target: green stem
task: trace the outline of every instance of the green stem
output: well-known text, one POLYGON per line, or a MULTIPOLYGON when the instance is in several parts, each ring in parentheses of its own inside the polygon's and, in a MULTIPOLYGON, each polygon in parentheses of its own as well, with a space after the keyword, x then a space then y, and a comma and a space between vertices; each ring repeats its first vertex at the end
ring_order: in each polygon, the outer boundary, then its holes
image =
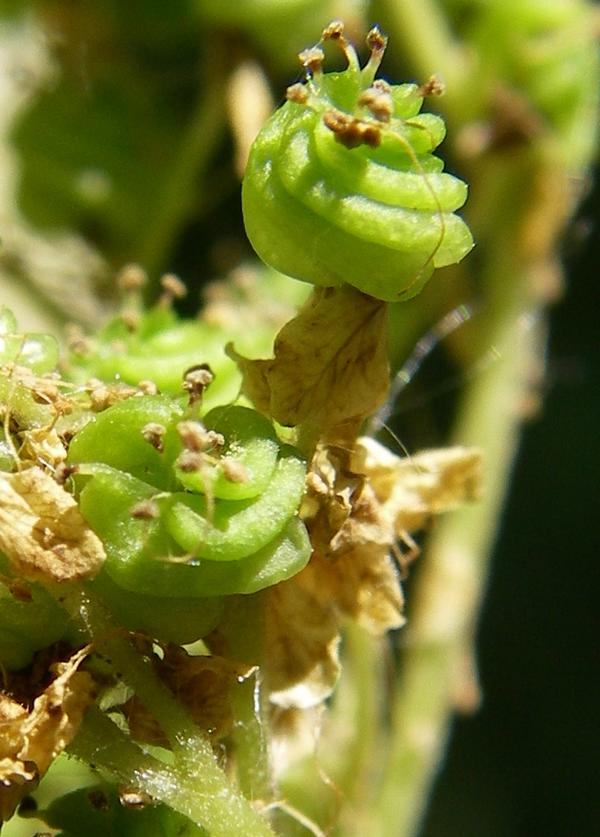
POLYGON ((407 837, 416 833, 434 774, 445 747, 451 715, 459 700, 475 690, 474 683, 465 679, 465 671, 473 671, 472 657, 475 622, 484 590, 489 559, 518 442, 519 402, 524 387, 524 374, 540 348, 536 330, 522 327, 531 305, 525 286, 524 265, 513 258, 513 264, 508 263, 514 229, 507 233, 508 241, 500 234, 494 254, 490 253, 486 274, 490 316, 479 327, 479 340, 494 346, 498 358, 472 384, 464 399, 452 443, 478 446, 484 451, 485 479, 484 497, 478 505, 454 513, 439 523, 428 546, 417 588, 412 593, 412 607, 402 660, 402 675, 393 703, 392 734, 382 786, 372 808, 377 812, 377 824, 371 833, 376 837, 407 837))
POLYGON ((467 56, 459 41, 454 38, 439 4, 432 0, 377 0, 376 7, 381 14, 382 23, 388 31, 397 51, 406 57, 407 63, 424 82, 434 73, 440 76, 446 86, 446 91, 442 106, 445 112, 452 113, 463 99, 463 89, 467 73, 467 56))
POLYGON ((71 599, 67 598, 64 603, 71 612, 78 614, 86 626, 97 648, 107 655, 118 674, 135 692, 139 698, 156 719, 167 736, 176 755, 196 766, 202 772, 206 763, 214 763, 211 745, 195 725, 183 706, 157 676, 150 660, 134 649, 126 632, 115 625, 111 615, 96 597, 87 591, 75 593, 71 599))
POLYGON ((168 174, 166 188, 161 192, 160 199, 155 211, 152 224, 145 230, 143 240, 138 246, 139 260, 151 276, 163 267, 176 234, 192 207, 196 205, 199 173, 207 166, 223 128, 226 116, 224 91, 225 87, 224 59, 223 50, 215 46, 206 58, 201 80, 202 93, 180 145, 171 170, 168 174))
MULTIPOLYGON (((368 804, 375 783, 380 780, 380 754, 383 743, 382 737, 385 696, 382 692, 382 685, 385 681, 385 640, 373 637, 357 624, 348 624, 344 632, 344 662, 343 679, 332 712, 332 724, 334 728, 340 723, 352 729, 348 747, 343 753, 343 758, 338 760, 342 766, 341 770, 332 770, 336 788, 345 800, 341 813, 343 834, 369 835, 372 813, 368 804)), ((335 742, 329 741, 330 748, 335 749, 335 742)))
POLYGON ((212 837, 230 837, 234 834, 273 837, 274 833, 264 818, 241 796, 235 792, 215 762, 203 766, 201 782, 193 775, 177 766, 171 767, 146 754, 98 710, 92 709, 86 716, 77 736, 68 749, 78 759, 110 772, 119 782, 141 789, 153 798, 166 804, 209 832, 212 837))
POLYGON ((227 638, 228 656, 232 659, 252 665, 259 664, 259 671, 234 690, 232 701, 234 724, 231 736, 234 746, 237 781, 246 798, 267 801, 272 800, 274 795, 266 733, 267 722, 264 716, 262 678, 260 666, 263 657, 264 633, 264 595, 260 594, 232 597, 221 627, 227 638))

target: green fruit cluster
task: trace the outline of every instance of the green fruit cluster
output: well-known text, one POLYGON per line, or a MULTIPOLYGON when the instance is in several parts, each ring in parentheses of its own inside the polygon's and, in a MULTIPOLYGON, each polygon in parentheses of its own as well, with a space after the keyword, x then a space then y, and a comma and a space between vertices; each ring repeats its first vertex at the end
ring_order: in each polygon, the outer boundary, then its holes
POLYGON ((74 341, 75 350, 71 354, 68 373, 73 380, 84 381, 92 376, 104 382, 122 382, 133 385, 150 378, 160 392, 181 393, 182 372, 197 363, 199 356, 215 371, 215 379, 210 392, 211 403, 222 403, 235 397, 239 388, 239 376, 234 364, 224 354, 225 337, 222 328, 196 319, 181 320, 171 306, 158 304, 147 310, 135 310, 132 315, 135 320, 135 327, 128 320, 126 307, 121 315, 114 318, 92 338, 84 341, 80 348, 74 341))
MULTIPOLYGON (((86 388, 60 381, 55 370, 58 356, 56 340, 45 335, 19 334, 13 315, 4 309, 0 316, 1 401, 10 405, 11 433, 2 432, 1 469, 13 471, 19 446, 30 431, 54 426, 68 443, 67 474, 73 472, 73 484, 81 513, 103 542, 107 558, 100 573, 89 584, 126 628, 144 631, 157 639, 187 644, 205 635, 219 622, 224 596, 254 592, 293 575, 308 562, 311 544, 297 512, 303 495, 306 464, 298 452, 280 442, 270 421, 248 407, 234 406, 210 408, 199 420, 200 400, 186 397, 114 388, 115 397, 131 396, 99 411, 86 406, 86 388), (35 387, 59 382, 70 400, 65 415, 54 421, 53 405, 39 402, 35 387)), ((69 636, 69 618, 42 585, 22 583, 6 558, 0 554, 0 664, 8 670, 24 667, 37 650, 69 636)), ((144 314, 146 327, 154 341, 174 336, 180 362, 188 324, 177 322, 171 308, 156 308, 144 314)), ((119 377, 118 368, 132 358, 107 353, 107 378, 119 377)), ((144 372, 150 376, 165 358, 146 354, 144 372)), ((177 365, 180 391, 182 367, 177 365)))

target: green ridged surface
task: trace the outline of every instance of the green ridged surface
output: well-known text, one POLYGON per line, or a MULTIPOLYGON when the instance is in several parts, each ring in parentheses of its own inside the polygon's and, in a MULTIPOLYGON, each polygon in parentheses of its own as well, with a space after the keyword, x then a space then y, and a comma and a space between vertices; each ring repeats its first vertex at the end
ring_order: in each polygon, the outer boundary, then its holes
POLYGON ((394 111, 389 123, 375 123, 356 103, 367 82, 360 73, 349 68, 346 72, 328 74, 319 80, 319 95, 315 98, 311 92, 308 105, 289 101, 267 121, 252 149, 243 186, 243 205, 246 230, 253 247, 265 262, 294 277, 317 285, 334 286, 347 282, 368 294, 387 301, 407 300, 419 292, 435 268, 458 262, 474 244, 465 222, 453 212, 464 204, 468 192, 465 183, 442 171, 443 163, 431 153, 446 135, 443 121, 433 114, 419 114, 422 101, 414 84, 392 87, 390 93, 394 111), (323 122, 323 115, 334 108, 343 110, 381 129, 381 144, 374 148, 363 144, 355 148, 346 148, 323 122))

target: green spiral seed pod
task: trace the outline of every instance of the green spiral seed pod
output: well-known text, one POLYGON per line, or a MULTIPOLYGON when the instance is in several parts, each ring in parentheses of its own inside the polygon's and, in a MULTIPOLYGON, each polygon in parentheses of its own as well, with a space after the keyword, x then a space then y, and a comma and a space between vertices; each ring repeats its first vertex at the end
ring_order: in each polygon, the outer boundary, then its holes
POLYGON ((296 574, 306 563, 311 552, 306 530, 296 514, 304 491, 305 463, 295 450, 280 443, 270 422, 252 409, 237 406, 219 407, 208 412, 201 422, 188 418, 182 402, 165 395, 134 397, 118 403, 95 416, 71 441, 68 463, 76 467, 81 513, 104 542, 107 558, 101 573, 93 583, 102 597, 128 627, 142 628, 158 638, 187 642, 210 631, 221 607, 216 598, 233 593, 250 593, 296 574), (168 624, 172 598, 178 599, 175 630, 168 624))
POLYGON ((342 24, 332 23, 323 33, 322 40, 334 40, 343 50, 349 65, 344 72, 322 74, 323 50, 318 46, 299 55, 308 78, 305 84, 297 84, 288 89, 288 100, 267 122, 253 145, 243 186, 243 206, 246 231, 255 250, 264 261, 290 276, 319 285, 334 286, 347 282, 369 295, 388 301, 406 300, 418 293, 435 268, 458 262, 474 245, 468 228, 454 212, 466 201, 466 184, 442 171, 443 162, 431 154, 446 134, 441 118, 419 113, 426 90, 413 84, 393 86, 375 78, 387 41, 375 27, 366 38, 372 54, 362 69, 352 46, 345 40, 342 24))

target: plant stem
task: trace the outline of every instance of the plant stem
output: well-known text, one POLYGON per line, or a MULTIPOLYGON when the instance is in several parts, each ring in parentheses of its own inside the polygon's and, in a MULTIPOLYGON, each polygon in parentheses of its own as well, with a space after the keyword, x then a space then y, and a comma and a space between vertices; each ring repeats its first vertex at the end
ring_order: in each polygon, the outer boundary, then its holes
POLYGON ((159 203, 154 214, 153 223, 145 230, 143 240, 138 246, 139 260, 151 276, 163 267, 174 238, 182 222, 197 200, 198 174, 210 162, 210 157, 221 134, 226 119, 224 59, 223 49, 215 45, 206 57, 201 75, 201 95, 181 143, 172 168, 168 175, 166 189, 161 193, 159 203))
POLYGON ((96 645, 109 656, 113 665, 160 724, 172 744, 175 760, 174 766, 167 769, 157 761, 150 759, 110 721, 94 710, 84 725, 83 737, 77 736, 73 752, 91 762, 100 763, 120 778, 126 773, 129 781, 207 828, 213 836, 240 833, 267 835, 273 834, 267 823, 248 802, 233 787, 217 764, 209 741, 197 728, 184 708, 156 675, 150 661, 134 650, 124 632, 116 631, 104 606, 87 592, 78 592, 65 598, 64 603, 72 613, 77 613, 86 625, 96 645), (89 758, 82 754, 93 749, 95 753, 89 758), (105 731, 99 736, 100 726, 105 731))
POLYGON ((434 73, 440 76, 447 88, 443 101, 443 110, 451 113, 463 98, 463 86, 466 78, 467 56, 460 43, 453 36, 448 26, 446 18, 439 6, 434 0, 377 0, 376 7, 380 10, 383 23, 390 35, 398 52, 406 56, 407 63, 424 82, 434 73))
MULTIPOLYGON (((339 759, 340 768, 332 770, 336 788, 343 797, 341 832, 345 834, 369 834, 372 820, 372 813, 368 804, 375 783, 380 780, 380 763, 379 754, 382 748, 383 718, 385 696, 382 692, 382 685, 385 681, 385 640, 370 635, 359 625, 347 624, 344 634, 344 669, 340 695, 332 711, 332 722, 335 729, 337 716, 341 715, 340 724, 352 730, 348 746, 343 753, 343 759, 339 759)), ((329 740, 329 746, 335 749, 335 742, 329 740)))
POLYGON ((264 717, 262 677, 260 666, 263 660, 264 634, 264 595, 259 594, 235 596, 229 604, 222 629, 227 637, 228 657, 252 665, 259 665, 258 671, 235 689, 233 695, 234 727, 232 731, 232 739, 234 746, 237 781, 246 798, 267 801, 273 800, 274 792, 266 733, 266 721, 264 717))
POLYGON ((87 591, 74 594, 72 602, 66 602, 69 610, 78 614, 85 624, 97 648, 106 654, 119 674, 154 716, 167 736, 175 753, 201 770, 200 762, 214 762, 210 743, 195 725, 183 706, 157 676, 150 660, 134 649, 126 632, 122 629, 116 628, 110 614, 98 599, 87 591))
POLYGON ((528 327, 533 304, 526 286, 526 265, 515 255, 513 223, 506 223, 487 259, 483 283, 489 305, 487 318, 477 326, 480 346, 493 346, 497 359, 473 381, 462 403, 451 443, 478 446, 484 451, 485 477, 483 500, 475 506, 458 511, 441 521, 429 541, 417 587, 412 593, 412 605, 402 658, 402 673, 392 707, 392 733, 383 782, 372 809, 377 812, 377 824, 371 833, 376 837, 407 837, 416 833, 434 775, 445 748, 451 715, 460 702, 472 709, 477 700, 473 674, 473 644, 475 624, 485 585, 488 563, 518 443, 519 406, 531 360, 540 353, 539 330, 528 327))
POLYGON ((273 837, 273 832, 264 818, 242 797, 232 789, 225 776, 212 759, 212 764, 203 766, 201 782, 194 776, 176 766, 171 767, 146 754, 136 745, 105 716, 93 708, 86 716, 77 736, 68 749, 76 757, 99 768, 109 771, 118 781, 143 790, 155 799, 168 805, 208 831, 212 837, 230 837, 235 834, 263 837, 273 837))

